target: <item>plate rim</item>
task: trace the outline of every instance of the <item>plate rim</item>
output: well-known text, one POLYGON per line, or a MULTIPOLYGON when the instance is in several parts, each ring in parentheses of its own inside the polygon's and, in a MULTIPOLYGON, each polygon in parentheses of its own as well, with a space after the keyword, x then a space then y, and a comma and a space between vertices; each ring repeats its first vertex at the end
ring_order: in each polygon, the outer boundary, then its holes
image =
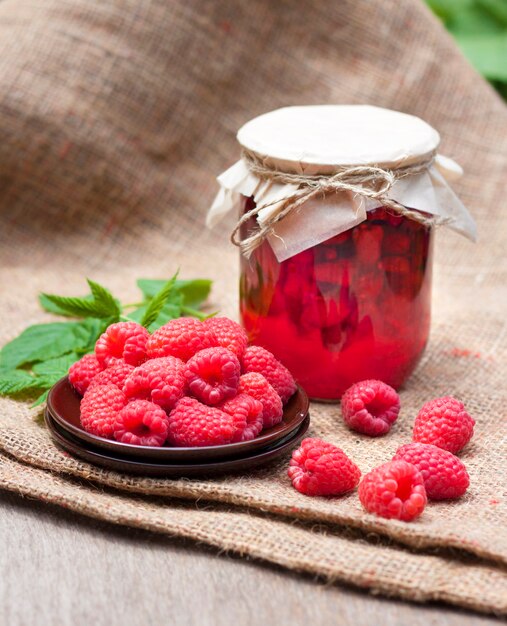
POLYGON ((296 446, 308 431, 310 424, 310 415, 306 416, 303 421, 289 439, 279 446, 266 451, 238 458, 194 464, 170 463, 155 463, 115 457, 104 454, 102 450, 98 451, 91 450, 77 442, 69 441, 65 435, 58 430, 58 424, 54 425, 50 414, 45 411, 44 420, 50 436, 55 443, 66 451, 79 459, 101 468, 111 471, 129 472, 128 465, 138 471, 132 472, 139 476, 143 475, 141 471, 144 467, 148 472, 159 471, 163 473, 158 476, 162 477, 164 472, 174 472, 174 478, 179 472, 181 477, 185 477, 187 471, 194 476, 200 474, 204 475, 208 472, 215 473, 237 472, 241 470, 241 464, 250 460, 257 459, 261 465, 270 461, 272 457, 276 457, 277 452, 281 454, 291 446, 296 446), (102 460, 104 462, 95 462, 79 455, 79 452, 75 452, 76 448, 91 456, 102 460), (108 459, 113 463, 126 465, 125 469, 120 470, 106 466, 108 459), (63 440, 63 444, 58 441, 63 440))
POLYGON ((175 454, 182 461, 186 455, 193 455, 197 454, 206 457, 217 459, 223 454, 228 457, 240 455, 274 443, 282 439, 299 428, 309 414, 310 405, 308 396, 302 387, 298 384, 296 392, 302 405, 290 429, 281 433, 260 435, 252 440, 212 446, 179 447, 173 446, 150 447, 124 443, 87 433, 84 429, 77 427, 55 410, 53 398, 58 388, 64 385, 68 387, 68 390, 77 396, 69 381, 67 375, 55 383, 49 391, 46 405, 46 409, 55 422, 66 432, 87 444, 93 445, 105 450, 117 449, 118 454, 129 455, 133 458, 143 457, 147 454, 155 459, 166 455, 175 454))

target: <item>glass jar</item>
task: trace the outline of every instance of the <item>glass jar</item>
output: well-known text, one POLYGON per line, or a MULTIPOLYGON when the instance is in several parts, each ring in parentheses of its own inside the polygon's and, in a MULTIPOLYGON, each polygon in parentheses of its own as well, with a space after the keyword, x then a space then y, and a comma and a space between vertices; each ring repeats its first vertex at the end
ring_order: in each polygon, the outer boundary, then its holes
POLYGON ((237 137, 242 150, 241 159, 218 177, 220 189, 208 213, 208 225, 213 226, 240 203, 240 218, 230 238, 241 250, 240 317, 252 343, 267 348, 290 369, 297 381, 313 399, 337 401, 351 384, 364 379, 379 379, 398 389, 415 369, 427 342, 430 329, 433 227, 441 223, 474 241, 476 233, 474 221, 447 183, 463 173, 455 162, 437 153, 440 141, 438 132, 421 119, 400 112, 360 105, 314 105, 277 109, 254 118, 239 129, 237 137))
MULTIPOLYGON (((248 260, 241 256, 240 299, 241 319, 252 343, 266 347, 287 366, 312 399, 337 400, 352 383, 369 378, 380 379, 396 388, 400 387, 417 365, 428 339, 430 323, 433 233, 431 228, 379 207, 368 212, 366 221, 284 261, 278 262, 268 241, 264 241, 248 260)), ((252 197, 242 199, 245 212, 256 206, 252 197)), ((254 224, 245 223, 241 235, 245 237, 254 224)))

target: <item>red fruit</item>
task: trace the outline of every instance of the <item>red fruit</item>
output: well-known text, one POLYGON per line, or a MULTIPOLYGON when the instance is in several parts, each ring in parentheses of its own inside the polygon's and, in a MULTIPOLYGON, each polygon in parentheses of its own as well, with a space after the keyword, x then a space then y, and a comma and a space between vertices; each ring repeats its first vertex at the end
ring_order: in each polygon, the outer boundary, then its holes
POLYGON ((323 496, 340 495, 355 488, 359 481, 361 473, 357 466, 340 448, 316 438, 305 438, 299 448, 293 452, 289 467, 288 474, 295 489, 306 495, 313 496, 323 496))
POLYGON ((109 326, 96 342, 95 353, 100 364, 106 367, 111 364, 116 359, 123 359, 126 363, 136 366, 146 360, 146 345, 149 335, 147 329, 135 322, 119 322, 109 326))
POLYGON ((86 392, 80 404, 80 419, 82 427, 88 432, 95 435, 107 438, 112 438, 114 425, 119 413, 126 404, 126 399, 124 393, 115 385, 110 383, 103 385, 92 385, 86 392))
POLYGON ((100 384, 107 384, 111 383, 122 389, 127 378, 135 369, 135 367, 126 363, 122 360, 116 360, 108 367, 97 375, 92 382, 93 385, 100 384))
POLYGON ((475 421, 467 412, 462 402, 447 395, 446 397, 437 398, 425 403, 419 412, 414 422, 413 441, 435 445, 454 454, 460 451, 470 440, 473 434, 475 421))
POLYGON ((353 240, 356 248, 356 256, 361 263, 368 266, 374 265, 380 259, 384 227, 377 225, 372 225, 367 222, 365 222, 360 225, 355 227, 352 231, 353 240))
POLYGON ((243 370, 244 373, 253 372, 261 373, 273 387, 280 396, 284 405, 296 390, 296 384, 292 375, 287 368, 280 363, 271 352, 259 346, 249 346, 245 352, 242 360, 243 370))
POLYGON ((236 395, 238 389, 240 374, 240 364, 236 355, 228 349, 221 347, 216 347, 203 350, 194 355, 186 364, 184 374, 190 393, 205 404, 216 405, 236 395))
POLYGON ((453 454, 434 445, 419 443, 410 443, 399 448, 392 460, 403 460, 414 465, 422 474, 428 499, 440 500, 444 499, 457 498, 464 494, 468 487, 470 480, 464 464, 453 454))
POLYGON ((216 339, 216 345, 226 348, 231 351, 239 358, 241 358, 248 344, 248 338, 246 332, 237 322, 225 317, 212 317, 203 322, 204 326, 212 332, 216 339))
POLYGON ((349 427, 358 432, 372 436, 380 436, 388 432, 398 416, 400 408, 400 400, 398 394, 393 388, 379 380, 365 380, 352 385, 343 395, 341 401, 341 407, 343 418, 349 427))
POLYGON ((116 440, 127 444, 158 447, 162 446, 167 438, 169 420, 164 410, 159 406, 151 402, 144 400, 136 400, 129 403, 120 411, 114 423, 114 436, 116 440))
POLYGON ((399 255, 401 256, 409 254, 411 243, 410 237, 405 233, 396 230, 387 233, 383 243, 383 246, 385 255, 399 255))
POLYGON ((179 399, 183 396, 185 388, 184 364, 181 360, 174 357, 164 357, 149 360, 134 370, 125 381, 123 389, 127 398, 131 400, 148 400, 158 405, 166 411, 170 411, 179 399))
POLYGON ((102 370, 103 368, 99 363, 95 355, 96 354, 87 354, 69 368, 69 380, 72 385, 80 395, 84 394, 92 381, 102 370))
POLYGON ((170 321, 152 334, 147 343, 147 349, 148 359, 162 357, 173 356, 186 361, 199 351, 211 347, 216 346, 217 341, 213 333, 201 322, 193 318, 184 317, 170 321))
POLYGON ((240 439, 247 426, 244 412, 229 414, 220 408, 207 406, 195 399, 186 396, 179 400, 169 416, 169 423, 168 440, 171 445, 189 447, 201 447, 227 444, 240 439))
POLYGON ((424 510, 427 500, 423 476, 415 466, 402 460, 386 463, 369 472, 363 479, 359 485, 358 493, 361 503, 368 512, 387 518, 393 518, 405 521, 409 521, 418 517, 424 510))
POLYGON ((259 401, 262 405, 263 428, 269 428, 277 424, 282 420, 283 414, 283 405, 279 395, 262 374, 255 372, 251 372, 240 376, 238 392, 246 394, 259 401))
POLYGON ((220 407, 223 411, 233 416, 240 426, 233 437, 232 442, 247 441, 254 439, 261 431, 263 427, 263 418, 262 414, 263 410, 262 403, 249 395, 243 394, 239 394, 234 397, 221 404, 220 407))

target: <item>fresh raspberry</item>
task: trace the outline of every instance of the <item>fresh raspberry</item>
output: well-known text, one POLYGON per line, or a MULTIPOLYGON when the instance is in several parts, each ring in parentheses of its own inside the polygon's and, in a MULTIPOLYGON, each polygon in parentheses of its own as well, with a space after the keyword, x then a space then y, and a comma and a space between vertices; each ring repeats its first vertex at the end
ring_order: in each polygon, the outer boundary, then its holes
POLYGON ((199 351, 211 347, 216 346, 216 340, 214 334, 201 322, 193 318, 184 317, 170 321, 166 324, 154 332, 148 340, 147 347, 148 358, 152 358, 169 356, 173 356, 186 361, 199 351))
POLYGON ((400 408, 400 400, 398 394, 393 388, 379 380, 364 380, 353 385, 343 393, 341 401, 341 409, 344 420, 349 427, 358 432, 372 436, 378 436, 386 434, 397 419, 400 408))
POLYGON ((355 488, 359 481, 361 473, 357 466, 340 448, 316 438, 306 438, 302 442, 300 447, 292 453, 288 474, 294 487, 303 494, 311 496, 323 496, 340 495, 355 488))
POLYGON ((129 403, 120 411, 114 423, 114 435, 115 439, 123 443, 135 445, 159 447, 163 445, 167 438, 169 420, 167 415, 161 407, 153 403, 146 400, 136 400, 129 403))
POLYGON ((147 329, 135 322, 119 322, 109 326, 96 342, 95 353, 99 362, 104 366, 108 366, 116 359, 123 359, 126 363, 136 366, 146 360, 146 345, 149 335, 147 329))
POLYGON ((179 399, 183 396, 185 388, 184 364, 180 359, 173 357, 163 357, 149 360, 133 370, 124 383, 123 390, 128 400, 148 400, 158 405, 166 411, 170 411, 179 399))
POLYGON ((169 423, 168 440, 171 445, 189 447, 198 447, 228 444, 239 439, 247 426, 244 413, 230 414, 217 407, 211 407, 203 404, 196 399, 185 396, 177 402, 175 407, 169 415, 169 423))
POLYGON ((463 463, 451 453, 431 444, 415 443, 410 443, 399 448, 392 460, 403 460, 414 465, 422 474, 428 499, 440 500, 444 499, 457 498, 464 494, 470 484, 469 476, 463 463))
POLYGON ((77 392, 81 395, 85 393, 93 379, 101 372, 103 368, 99 363, 95 355, 96 354, 87 354, 69 368, 69 381, 77 392))
POLYGON ((206 348, 197 353, 187 362, 184 374, 190 393, 203 403, 211 405, 216 405, 236 395, 238 389, 240 374, 240 363, 235 354, 223 347, 206 348))
POLYGON ((240 377, 238 392, 246 394, 261 402, 263 409, 262 413, 263 421, 263 428, 269 428, 277 424, 282 420, 283 414, 283 405, 280 397, 263 375, 256 372, 250 372, 240 377))
POLYGON ((111 383, 122 389, 127 378, 135 369, 134 365, 130 365, 121 359, 113 361, 112 365, 111 365, 97 375, 92 382, 93 385, 100 384, 107 384, 111 383))
POLYGON ((92 434, 107 438, 112 438, 114 425, 119 413, 126 404, 126 399, 124 393, 115 385, 110 383, 103 385, 92 385, 87 391, 81 401, 80 408, 80 419, 82 427, 88 432, 92 434))
POLYGON ((247 348, 248 340, 246 332, 237 322, 225 317, 213 317, 207 319, 203 322, 204 326, 212 332, 215 336, 217 345, 228 349, 233 352, 240 359, 247 348))
POLYGON ((359 485, 358 493, 360 501, 367 511, 386 518, 393 518, 405 521, 409 521, 421 515, 427 502, 423 476, 415 466, 403 460, 399 460, 386 463, 374 469, 365 476, 359 485))
POLYGON ((268 381, 280 396, 284 405, 296 390, 296 384, 292 375, 287 368, 278 361, 273 354, 264 348, 259 346, 249 346, 244 353, 242 361, 243 367, 243 373, 254 372, 261 373, 268 381))
POLYGON ((234 417, 237 425, 237 430, 232 439, 231 442, 248 441, 254 439, 261 431, 263 427, 263 408, 262 403, 250 396, 245 394, 238 394, 233 398, 226 401, 219 406, 223 411, 234 417))
POLYGON ((435 399, 425 403, 415 419, 413 433, 413 441, 435 445, 454 454, 460 451, 470 440, 473 434, 475 421, 466 411, 462 402, 448 396, 435 399))

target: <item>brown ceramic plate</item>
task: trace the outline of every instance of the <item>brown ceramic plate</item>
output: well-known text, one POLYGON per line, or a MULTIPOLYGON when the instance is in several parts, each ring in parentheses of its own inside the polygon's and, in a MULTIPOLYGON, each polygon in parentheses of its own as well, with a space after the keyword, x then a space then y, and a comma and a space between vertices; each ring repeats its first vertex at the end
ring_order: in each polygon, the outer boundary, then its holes
POLYGON ((148 459, 158 462, 163 461, 168 463, 195 462, 199 463, 233 457, 245 456, 260 451, 268 446, 284 439, 300 426, 308 414, 309 406, 308 396, 300 386, 285 407, 282 421, 275 426, 262 432, 258 437, 251 441, 216 446, 187 448, 181 447, 150 447, 127 444, 107 439, 87 433, 80 425, 80 397, 71 386, 66 376, 55 384, 48 395, 47 410, 53 419, 63 430, 83 443, 123 457, 148 459))
POLYGON ((119 456, 88 444, 84 444, 72 435, 62 429, 53 419, 48 411, 45 411, 45 422, 54 441, 62 448, 74 455, 93 464, 110 470, 145 476, 170 477, 174 478, 183 477, 209 476, 227 473, 245 472, 266 464, 287 453, 297 446, 307 431, 310 421, 309 417, 305 418, 300 426, 281 443, 275 443, 262 451, 240 458, 200 463, 184 463, 176 464, 135 460, 119 456))

